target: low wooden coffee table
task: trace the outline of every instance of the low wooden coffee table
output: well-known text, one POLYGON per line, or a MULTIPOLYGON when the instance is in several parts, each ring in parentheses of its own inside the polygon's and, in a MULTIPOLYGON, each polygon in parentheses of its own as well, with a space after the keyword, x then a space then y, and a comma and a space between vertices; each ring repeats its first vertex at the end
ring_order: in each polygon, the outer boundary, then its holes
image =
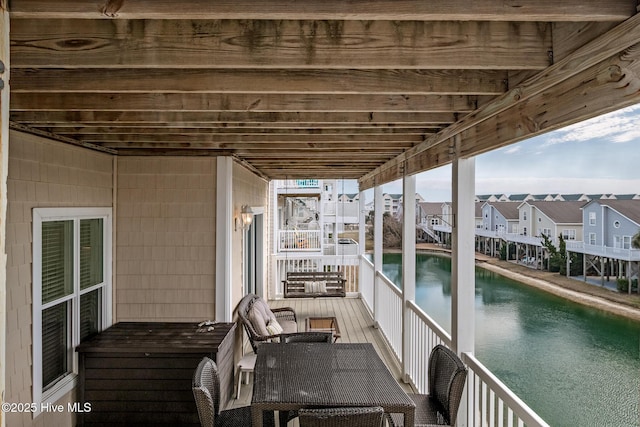
POLYGON ((334 339, 334 343, 341 336, 340 331, 336 317, 307 317, 305 321, 305 330, 308 332, 332 332, 334 339))

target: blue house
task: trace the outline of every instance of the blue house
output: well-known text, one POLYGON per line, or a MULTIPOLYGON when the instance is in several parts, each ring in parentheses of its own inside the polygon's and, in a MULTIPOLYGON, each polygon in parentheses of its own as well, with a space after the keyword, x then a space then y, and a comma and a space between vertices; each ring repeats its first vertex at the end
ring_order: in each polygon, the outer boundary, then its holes
POLYGON ((640 231, 640 200, 630 199, 593 199, 582 208, 584 242, 567 242, 567 250, 573 252, 584 253, 584 260, 583 271, 586 277, 590 268, 598 272, 603 283, 611 277, 626 278, 630 281, 638 276, 638 272, 640 260, 640 249, 634 249, 631 245, 632 237, 640 231))

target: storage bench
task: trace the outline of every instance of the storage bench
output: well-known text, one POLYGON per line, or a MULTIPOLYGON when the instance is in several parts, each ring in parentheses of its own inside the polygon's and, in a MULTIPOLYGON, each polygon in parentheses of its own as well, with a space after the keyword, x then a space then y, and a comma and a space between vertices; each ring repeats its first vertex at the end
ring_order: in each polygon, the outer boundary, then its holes
POLYGON ((139 322, 122 322, 114 325, 84 342, 77 349, 79 356, 79 402, 91 404, 91 411, 78 416, 80 426, 184 426, 199 427, 200 423, 191 387, 193 375, 202 357, 206 356, 215 361, 219 368, 221 388, 220 404, 223 408, 233 394, 234 370, 233 353, 236 323, 216 323, 212 331, 206 331, 206 327, 200 328, 195 323, 139 322))
POLYGON ((342 271, 310 271, 308 272, 288 272, 286 280, 283 281, 284 289, 284 296, 287 298, 302 297, 342 297, 346 296, 345 287, 346 282, 342 271))

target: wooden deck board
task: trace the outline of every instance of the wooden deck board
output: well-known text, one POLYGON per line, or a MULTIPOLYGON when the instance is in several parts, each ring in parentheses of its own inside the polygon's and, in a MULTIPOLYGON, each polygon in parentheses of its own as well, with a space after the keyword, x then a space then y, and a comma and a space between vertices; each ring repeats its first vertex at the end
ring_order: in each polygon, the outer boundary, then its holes
MULTIPOLYGON (((291 307, 296 311, 299 331, 304 331, 306 317, 336 316, 341 332, 341 337, 337 342, 348 343, 372 343, 374 347, 393 375, 407 392, 416 392, 409 385, 402 382, 400 367, 381 332, 373 326, 374 322, 361 299, 354 298, 335 298, 327 297, 313 299, 309 298, 299 299, 289 299, 269 301, 271 308, 291 307)), ((240 398, 232 401, 229 407, 249 406, 251 398, 251 384, 243 385, 240 398)), ((290 426, 297 425, 291 422, 290 426)))

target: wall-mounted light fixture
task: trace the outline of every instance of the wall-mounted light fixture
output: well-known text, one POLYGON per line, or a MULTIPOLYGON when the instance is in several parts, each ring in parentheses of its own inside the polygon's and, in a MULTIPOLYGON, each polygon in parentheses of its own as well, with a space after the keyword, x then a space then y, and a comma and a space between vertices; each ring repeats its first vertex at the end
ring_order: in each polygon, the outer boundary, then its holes
MULTIPOLYGON (((245 230, 249 228, 253 221, 253 212, 251 208, 246 205, 242 205, 241 211, 239 221, 240 219, 242 229, 245 230)), ((238 219, 236 216, 235 223, 235 228, 237 232, 238 226, 238 219)))

